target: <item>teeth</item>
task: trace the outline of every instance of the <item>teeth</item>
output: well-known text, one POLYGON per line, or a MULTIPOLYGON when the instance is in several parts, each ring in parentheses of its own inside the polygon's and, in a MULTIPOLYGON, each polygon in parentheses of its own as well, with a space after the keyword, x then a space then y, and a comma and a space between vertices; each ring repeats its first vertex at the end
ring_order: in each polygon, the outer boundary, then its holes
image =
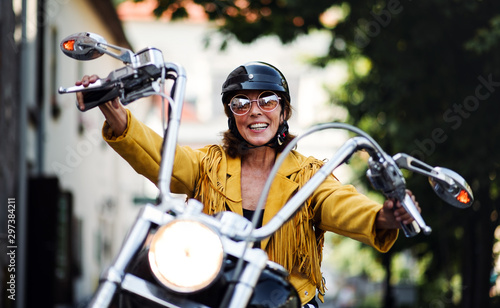
POLYGON ((250 128, 253 129, 264 129, 268 127, 268 124, 262 123, 256 123, 258 124, 254 124, 250 125, 250 128))

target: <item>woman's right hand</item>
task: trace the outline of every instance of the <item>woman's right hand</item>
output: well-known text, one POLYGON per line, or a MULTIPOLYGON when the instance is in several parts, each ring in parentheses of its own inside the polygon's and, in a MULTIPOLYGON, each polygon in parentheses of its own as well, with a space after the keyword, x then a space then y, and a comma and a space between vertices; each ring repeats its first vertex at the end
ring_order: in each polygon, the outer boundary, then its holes
MULTIPOLYGON (((83 76, 81 80, 75 82, 76 87, 77 86, 82 86, 87 87, 92 84, 99 80, 99 76, 94 74, 94 75, 89 76, 87 75, 83 76)), ((81 111, 85 111, 85 107, 83 93, 79 92, 76 92, 78 107, 81 111)))
MULTIPOLYGON (((119 136, 123 134, 127 127, 127 114, 126 110, 120 102, 119 98, 117 97, 112 100, 106 103, 98 106, 105 117, 115 136, 119 136)), ((87 75, 83 76, 81 80, 75 82, 75 85, 77 86, 84 85, 82 86, 87 87, 91 84, 96 82, 99 78, 99 76, 94 74, 89 76, 87 75)), ((85 110, 85 106, 83 97, 83 93, 77 92, 76 94, 78 106, 81 111, 85 110)))

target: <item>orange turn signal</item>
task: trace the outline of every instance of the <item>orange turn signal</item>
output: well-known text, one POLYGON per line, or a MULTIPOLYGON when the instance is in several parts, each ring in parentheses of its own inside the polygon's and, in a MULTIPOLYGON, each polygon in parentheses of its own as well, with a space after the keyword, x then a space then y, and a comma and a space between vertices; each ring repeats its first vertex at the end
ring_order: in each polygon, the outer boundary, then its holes
POLYGON ((461 190, 457 197, 456 198, 458 201, 464 204, 468 204, 471 200, 469 195, 465 190, 461 190))
POLYGON ((65 42, 62 45, 64 49, 70 51, 74 51, 74 48, 75 40, 69 40, 65 42))

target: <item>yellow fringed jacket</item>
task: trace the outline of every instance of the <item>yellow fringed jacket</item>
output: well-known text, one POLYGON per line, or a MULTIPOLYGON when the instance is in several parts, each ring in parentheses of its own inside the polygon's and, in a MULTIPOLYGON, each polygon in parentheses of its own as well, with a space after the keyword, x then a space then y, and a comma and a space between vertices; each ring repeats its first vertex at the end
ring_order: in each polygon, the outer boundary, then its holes
MULTIPOLYGON (((270 259, 284 266, 290 273, 290 281, 298 291, 303 305, 312 299, 318 289, 318 296, 322 301, 325 288, 320 267, 325 231, 331 231, 354 239, 372 246, 382 252, 388 251, 398 237, 398 230, 375 230, 375 217, 382 206, 359 193, 350 185, 342 185, 332 174, 316 190, 298 213, 275 234, 269 239, 264 240, 261 244, 268 254, 270 259)), ((190 198, 196 198, 204 204, 206 213, 211 214, 228 209, 242 215, 241 189, 241 158, 232 158, 226 155, 221 146, 213 145, 196 150, 186 147, 177 146, 171 188, 172 192, 185 194, 190 198)), ((103 128, 103 136, 110 146, 124 158, 138 172, 156 184, 158 175, 161 155, 162 138, 128 112, 128 127, 120 137, 113 136, 106 122, 103 128)), ((293 150, 284 161, 271 187, 263 216, 263 224, 267 223, 280 209, 321 166, 322 162, 314 158, 304 156, 293 150)))

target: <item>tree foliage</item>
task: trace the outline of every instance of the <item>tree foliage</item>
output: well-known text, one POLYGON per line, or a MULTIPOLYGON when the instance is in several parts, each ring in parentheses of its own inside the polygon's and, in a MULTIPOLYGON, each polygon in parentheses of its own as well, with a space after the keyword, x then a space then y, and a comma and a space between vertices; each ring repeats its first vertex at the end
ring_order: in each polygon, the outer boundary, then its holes
MULTIPOLYGON (((314 60, 312 65, 325 66, 339 59, 347 61, 351 68, 351 77, 341 91, 333 93, 335 101, 346 107, 349 112, 349 122, 362 128, 375 138, 388 153, 406 152, 430 164, 451 168, 465 177, 472 186, 476 200, 472 208, 464 210, 453 208, 439 201, 421 176, 409 175, 408 186, 417 196, 427 223, 435 229, 432 235, 399 240, 396 249, 410 249, 418 256, 433 255, 432 261, 427 273, 427 292, 421 298, 426 303, 438 301, 446 306, 459 305, 450 298, 457 294, 462 307, 492 307, 499 297, 490 298, 489 294, 494 231, 498 224, 500 167, 500 125, 498 119, 500 112, 500 2, 483 0, 426 1, 406 0, 353 0, 348 2, 327 0, 262 0, 258 1, 236 0, 192 0, 203 7, 210 18, 215 21, 228 41, 235 38, 246 44, 266 35, 277 35, 285 44, 314 30, 330 31, 332 39, 328 53, 314 60), (458 274, 462 283, 459 290, 454 291, 449 281, 455 281, 458 274), (366 70, 360 74, 359 64, 364 64, 366 70)), ((168 11, 175 17, 186 16, 185 4, 189 1, 173 0, 159 0, 156 15, 168 11)))

